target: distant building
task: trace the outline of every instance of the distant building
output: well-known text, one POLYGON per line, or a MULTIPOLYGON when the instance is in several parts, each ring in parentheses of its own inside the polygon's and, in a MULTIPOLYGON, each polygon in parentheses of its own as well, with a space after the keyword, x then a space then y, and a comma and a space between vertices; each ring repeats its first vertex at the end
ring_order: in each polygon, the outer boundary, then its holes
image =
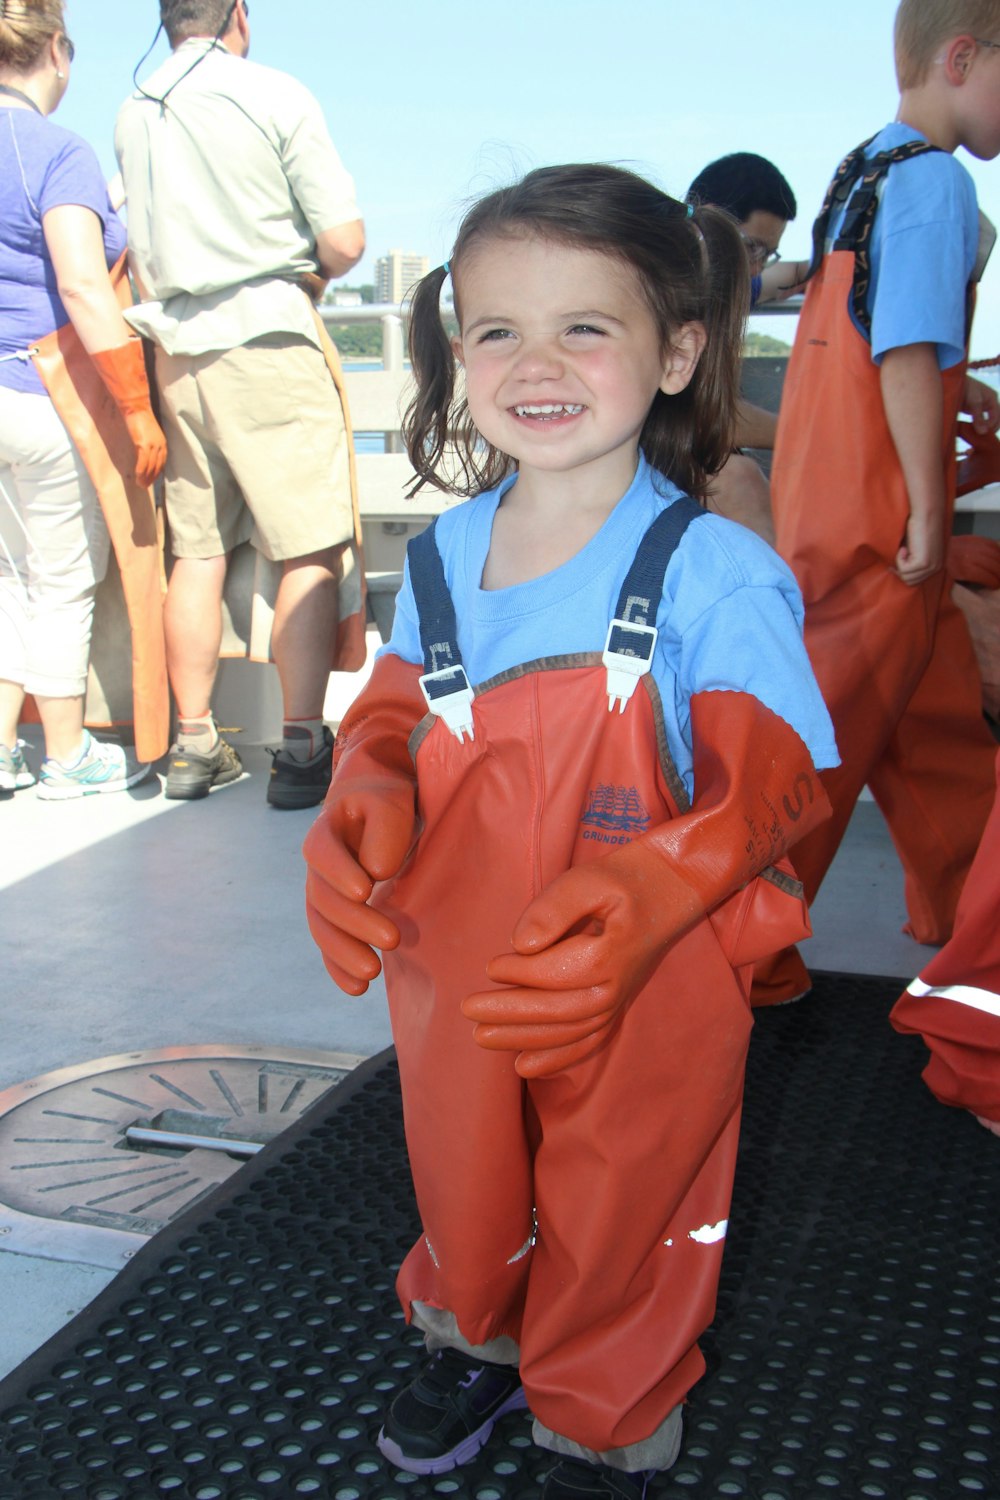
POLYGON ((376 260, 375 271, 375 301, 399 304, 411 289, 429 270, 429 257, 394 249, 376 260))
POLYGON ((328 294, 325 300, 335 306, 355 308, 363 305, 363 300, 360 292, 348 290, 336 290, 328 294))

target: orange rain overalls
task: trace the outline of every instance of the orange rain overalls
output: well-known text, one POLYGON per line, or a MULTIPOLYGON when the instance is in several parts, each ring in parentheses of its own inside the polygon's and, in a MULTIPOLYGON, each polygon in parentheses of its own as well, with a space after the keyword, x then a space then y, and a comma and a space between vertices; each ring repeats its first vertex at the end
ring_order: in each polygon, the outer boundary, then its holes
MULTIPOLYGON (((921 1034, 932 1053, 922 1077, 941 1102, 965 1108, 991 1121, 1000 1123, 1000 800, 998 796, 959 904, 954 935, 898 1000, 889 1018, 899 1032, 921 1034)), ((1000 752, 996 769, 1000 776, 1000 752)))
MULTIPOLYGON (((112 705, 111 723, 132 722, 136 755, 141 762, 158 760, 169 746, 170 715, 163 614, 166 585, 163 561, 163 540, 152 492, 137 482, 133 447, 120 412, 71 323, 38 340, 31 348, 32 361, 93 482, 107 526, 120 575, 128 628, 115 636, 116 654, 130 661, 130 668, 118 663, 108 664, 110 678, 130 676, 130 690, 120 695, 124 702, 112 705)), ((116 297, 123 310, 132 302, 124 254, 109 272, 116 297)), ((107 713, 85 713, 86 723, 106 727, 109 723, 107 713)), ((30 699, 23 714, 27 720, 36 712, 30 699)))
MULTIPOLYGON (((951 934, 957 902, 989 813, 994 787, 994 743, 983 721, 978 669, 964 620, 951 599, 944 571, 914 587, 903 583, 893 568, 910 512, 907 490, 882 401, 879 370, 856 320, 867 325, 868 247, 880 179, 894 163, 933 148, 914 142, 864 162, 860 148, 842 163, 814 229, 815 259, 821 256, 831 210, 858 179, 840 235, 809 284, 783 392, 771 482, 777 549, 794 571, 805 601, 805 645, 835 728, 841 765, 820 775, 834 815, 796 846, 794 864, 811 904, 839 845, 859 794, 867 783, 886 820, 904 869, 909 932, 921 943, 943 943, 951 934)), ((788 952, 758 967, 753 1002, 780 1003, 810 987, 799 954, 788 952)), ((965 362, 941 372, 945 399, 940 455, 948 477, 949 507, 944 526, 949 534, 954 497, 955 427, 965 376, 965 362)))
MULTIPOLYGON (((529 1407, 548 1429, 599 1453, 643 1441, 657 1431, 705 1369, 696 1341, 713 1317, 733 1178, 751 1014, 747 991, 753 958, 808 930, 798 884, 772 870, 732 897, 723 908, 676 940, 601 1051, 550 1078, 525 1081, 515 1071, 513 1054, 482 1049, 459 1006, 471 991, 485 988, 487 960, 509 948, 511 931, 532 899, 570 865, 592 861, 690 808, 687 793, 667 751, 659 698, 652 676, 644 675, 622 713, 608 711, 609 674, 597 652, 531 661, 475 688, 475 737, 461 742, 438 717, 426 716, 409 738, 418 784, 419 843, 399 875, 378 889, 371 903, 397 923, 402 942, 383 958, 401 1080, 407 1142, 423 1232, 401 1267, 397 1287, 408 1320, 414 1301, 450 1311, 472 1345, 509 1335, 520 1347, 520 1371, 529 1407), (747 897, 758 888, 774 924, 761 936, 747 897)), ((724 745, 749 694, 718 691, 694 695, 691 721, 724 745)), ((425 648, 441 639, 427 631, 412 542, 411 568, 425 648)), ((379 663, 400 679, 421 669, 390 656, 379 663)), ((362 694, 355 707, 362 736, 369 712, 362 694)))

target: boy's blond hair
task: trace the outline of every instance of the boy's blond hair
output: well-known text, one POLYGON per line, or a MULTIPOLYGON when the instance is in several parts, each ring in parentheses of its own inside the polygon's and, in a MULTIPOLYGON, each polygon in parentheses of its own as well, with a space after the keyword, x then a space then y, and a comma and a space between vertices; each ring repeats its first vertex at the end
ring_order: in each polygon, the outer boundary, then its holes
POLYGON ((917 87, 924 82, 940 47, 953 37, 964 34, 983 39, 1000 41, 1000 0, 901 0, 896 14, 894 32, 895 62, 898 85, 901 91, 917 87))

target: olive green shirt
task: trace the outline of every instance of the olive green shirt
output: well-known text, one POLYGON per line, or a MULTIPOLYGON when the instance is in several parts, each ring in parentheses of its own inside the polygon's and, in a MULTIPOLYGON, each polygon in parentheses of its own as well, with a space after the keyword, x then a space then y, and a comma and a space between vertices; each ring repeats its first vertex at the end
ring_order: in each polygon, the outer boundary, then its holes
POLYGON ((239 57, 201 37, 188 40, 121 106, 116 126, 116 151, 125 184, 130 264, 143 300, 125 314, 133 327, 172 354, 198 354, 235 347, 267 333, 292 332, 318 342, 311 309, 295 278, 317 270, 316 234, 360 218, 353 183, 332 142, 318 103, 305 87, 289 75, 239 57))

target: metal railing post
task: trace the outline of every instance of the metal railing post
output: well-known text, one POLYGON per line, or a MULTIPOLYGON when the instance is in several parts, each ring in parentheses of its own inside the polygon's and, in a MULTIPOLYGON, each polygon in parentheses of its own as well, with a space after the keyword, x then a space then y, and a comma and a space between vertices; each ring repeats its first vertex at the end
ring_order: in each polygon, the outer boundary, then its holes
MULTIPOLYGON (((401 372, 404 367, 404 350, 402 317, 396 314, 385 314, 381 318, 383 369, 387 372, 401 372)), ((402 436, 398 429, 385 433, 385 452, 390 453, 404 452, 402 436)))

